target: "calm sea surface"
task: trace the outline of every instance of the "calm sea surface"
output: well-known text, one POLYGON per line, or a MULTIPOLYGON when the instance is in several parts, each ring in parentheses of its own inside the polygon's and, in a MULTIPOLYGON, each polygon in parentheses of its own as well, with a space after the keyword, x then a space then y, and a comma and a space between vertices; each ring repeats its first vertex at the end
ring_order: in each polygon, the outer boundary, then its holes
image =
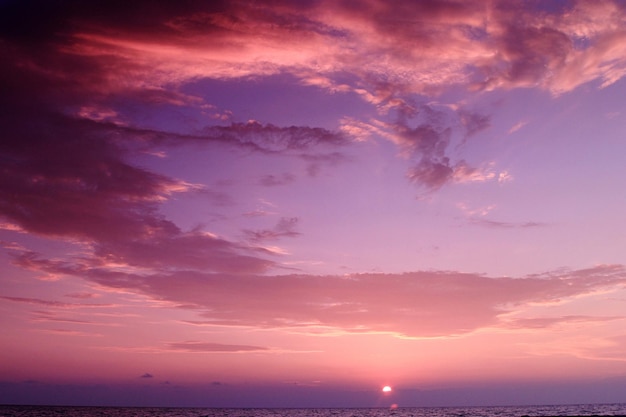
POLYGON ((381 408, 345 409, 227 409, 201 408, 139 408, 111 407, 68 407, 46 406, 0 406, 0 416, 56 417, 60 416, 73 417, 207 417, 324 417, 380 417, 384 416, 407 417, 413 416, 440 417, 448 416, 457 417, 470 417, 474 416, 495 417, 522 416, 584 416, 603 415, 607 416, 626 415, 626 404, 595 404, 589 405, 529 406, 505 407, 457 407, 435 408, 408 408, 386 409, 381 408))

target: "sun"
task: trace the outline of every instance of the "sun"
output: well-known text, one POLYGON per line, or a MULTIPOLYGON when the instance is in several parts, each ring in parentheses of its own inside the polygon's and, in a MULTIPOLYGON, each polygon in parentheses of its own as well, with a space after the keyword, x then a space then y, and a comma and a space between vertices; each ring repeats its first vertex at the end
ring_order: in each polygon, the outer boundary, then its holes
POLYGON ((382 390, 384 393, 388 393, 392 391, 392 388, 389 386, 384 386, 382 389, 382 390))

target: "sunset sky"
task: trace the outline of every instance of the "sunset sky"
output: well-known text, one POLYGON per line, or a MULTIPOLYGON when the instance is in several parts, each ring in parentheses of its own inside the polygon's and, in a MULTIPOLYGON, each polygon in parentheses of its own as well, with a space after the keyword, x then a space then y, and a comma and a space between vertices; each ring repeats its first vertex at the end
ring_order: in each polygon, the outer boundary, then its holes
POLYGON ((0 403, 254 407, 407 406, 626 402, 626 2, 607 0, 570 1, 474 0, 139 1, 40 1, 0 0, 0 403))

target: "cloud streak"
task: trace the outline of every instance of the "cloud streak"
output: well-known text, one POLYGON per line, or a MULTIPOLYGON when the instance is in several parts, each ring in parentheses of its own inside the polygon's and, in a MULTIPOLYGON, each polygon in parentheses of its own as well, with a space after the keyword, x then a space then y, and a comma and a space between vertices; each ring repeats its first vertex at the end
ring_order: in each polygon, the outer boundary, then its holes
POLYGON ((246 345, 236 345, 215 343, 194 341, 186 341, 184 342, 179 342, 171 343, 167 345, 170 349, 188 352, 201 353, 227 353, 267 351, 269 349, 265 347, 246 345))

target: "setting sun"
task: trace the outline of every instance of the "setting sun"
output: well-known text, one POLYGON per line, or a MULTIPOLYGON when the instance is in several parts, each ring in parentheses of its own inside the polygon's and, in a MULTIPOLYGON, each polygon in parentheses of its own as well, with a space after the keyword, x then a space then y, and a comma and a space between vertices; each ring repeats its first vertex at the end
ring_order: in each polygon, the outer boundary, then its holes
POLYGON ((389 386, 384 386, 382 389, 383 392, 388 393, 392 391, 392 388, 389 386))

